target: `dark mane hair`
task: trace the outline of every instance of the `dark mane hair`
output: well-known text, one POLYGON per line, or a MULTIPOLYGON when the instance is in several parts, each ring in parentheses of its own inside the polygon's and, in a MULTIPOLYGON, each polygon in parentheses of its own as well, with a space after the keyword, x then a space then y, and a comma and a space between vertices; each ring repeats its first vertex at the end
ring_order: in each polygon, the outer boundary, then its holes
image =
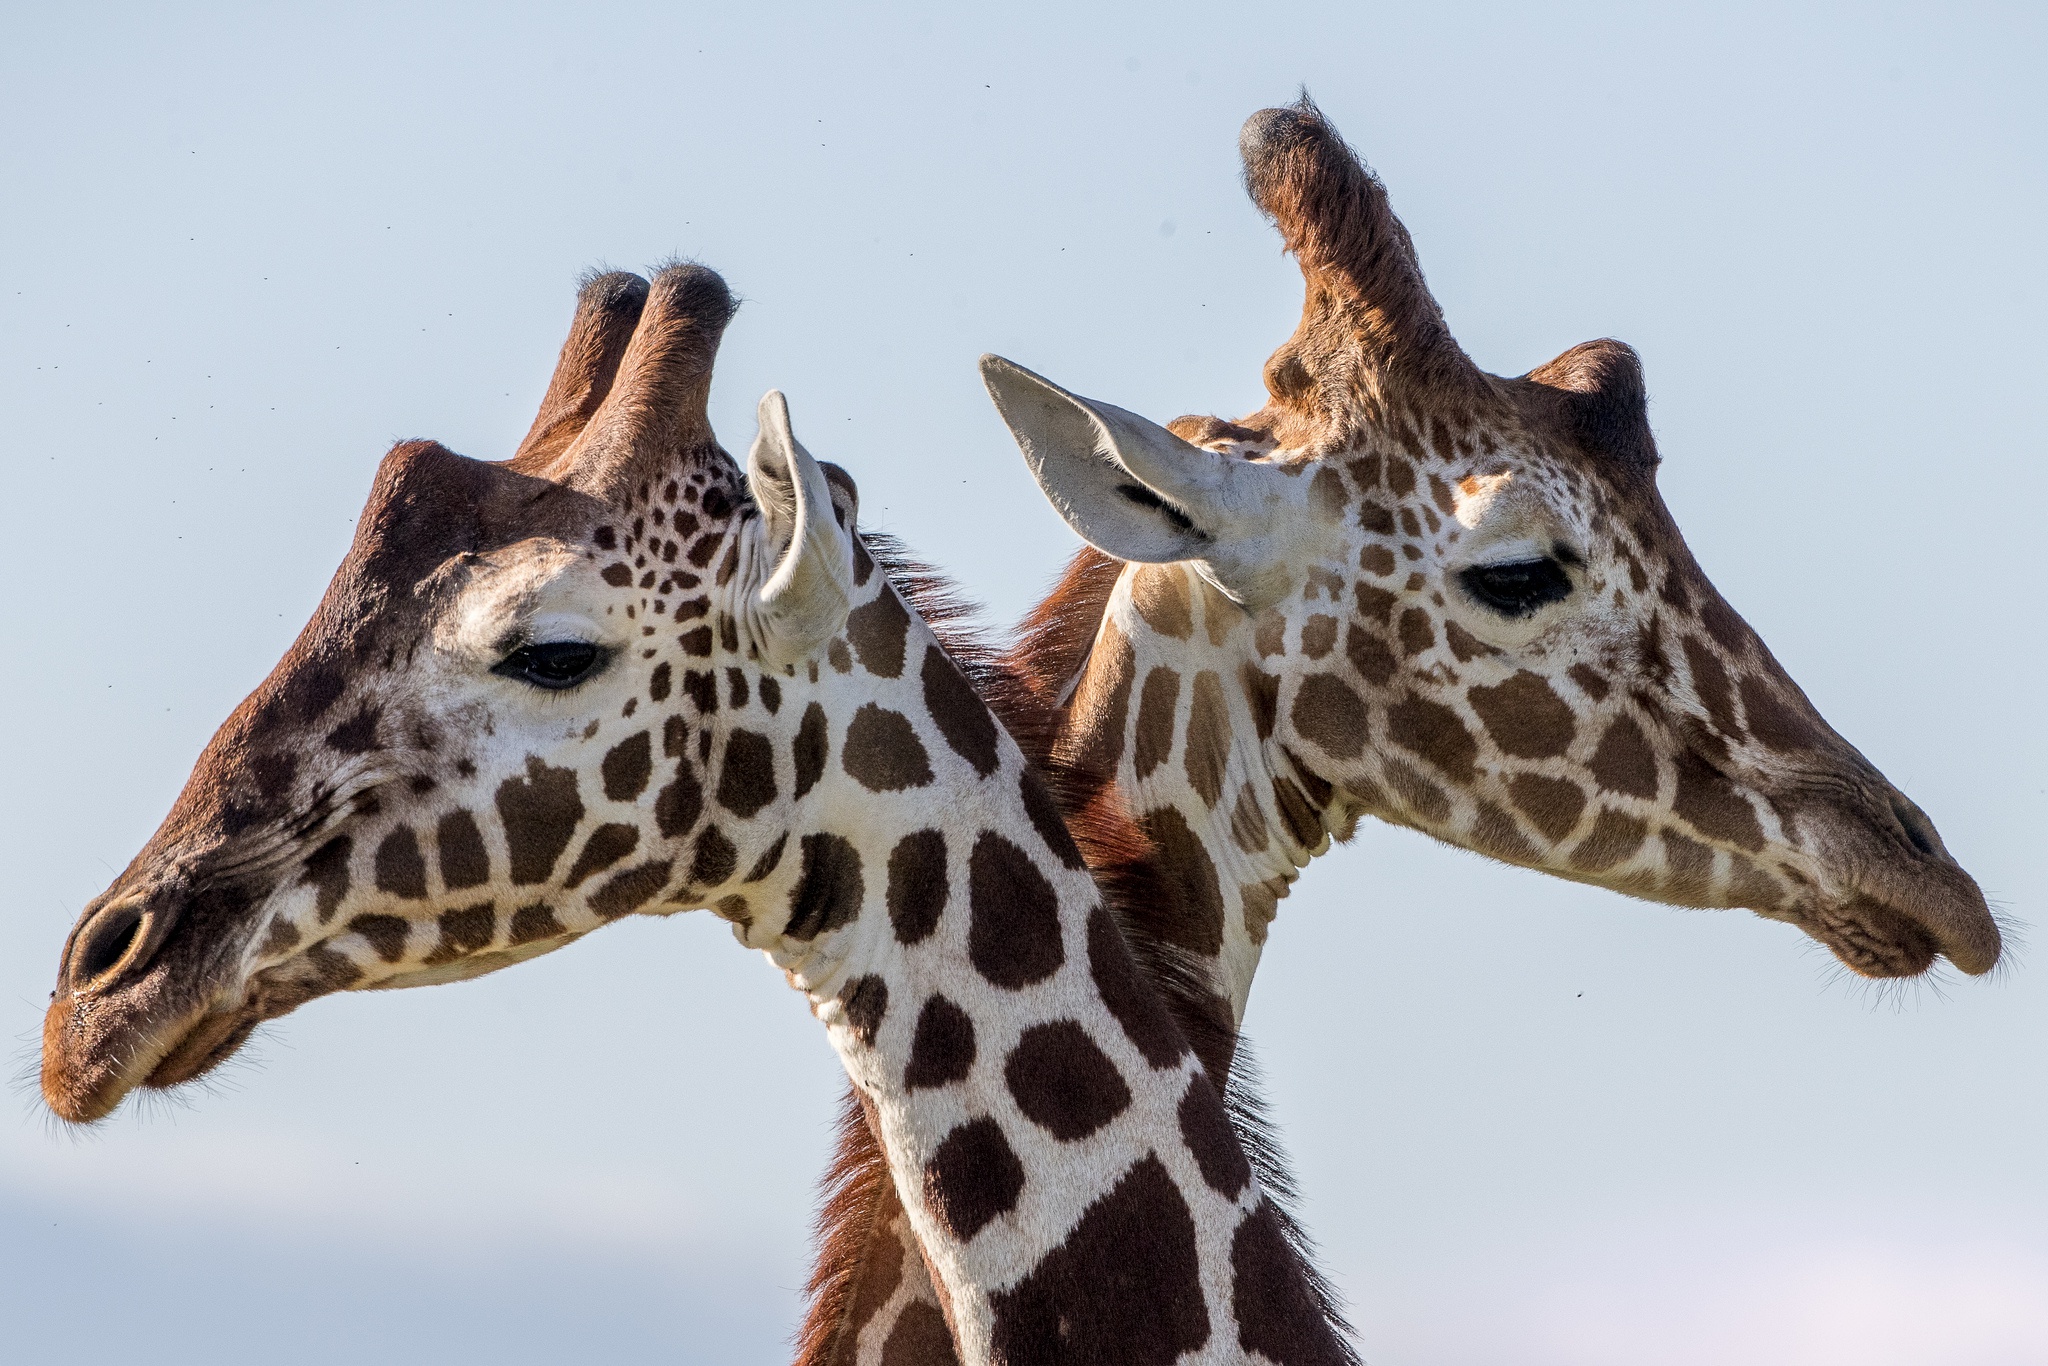
MULTIPOLYGON (((1074 557, 1044 600, 1026 616, 1008 650, 991 643, 979 621, 979 611, 950 581, 916 558, 893 536, 863 530, 859 538, 895 589, 922 619, 1045 780, 1132 952, 1212 1078, 1221 1078, 1229 1119, 1302 1267, 1310 1293, 1348 1355, 1352 1336, 1333 1287, 1315 1264, 1312 1243, 1292 1211, 1298 1195, 1276 1132, 1256 1092, 1257 1075, 1224 1003, 1211 992, 1196 963, 1171 942, 1170 931, 1179 909, 1174 885, 1159 863, 1157 851, 1124 810, 1111 785, 1115 774, 1055 755, 1062 692, 1084 665, 1123 562, 1086 546, 1074 557)), ((815 1228, 818 1256, 806 1290, 808 1309, 797 1337, 797 1366, 825 1366, 833 1360, 890 1182, 888 1167, 855 1093, 849 1088, 838 1118, 834 1159, 822 1179, 815 1228)))

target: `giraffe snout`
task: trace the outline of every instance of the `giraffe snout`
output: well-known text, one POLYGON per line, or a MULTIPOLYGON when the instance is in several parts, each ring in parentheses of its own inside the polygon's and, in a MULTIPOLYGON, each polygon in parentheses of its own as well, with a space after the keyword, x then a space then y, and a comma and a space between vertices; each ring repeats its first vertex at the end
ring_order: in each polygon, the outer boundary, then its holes
POLYGON ((1831 841, 1844 857, 1848 893, 1838 904, 1815 908, 1816 932, 1855 972, 1874 977, 1912 976, 1930 968, 1937 957, 1944 957, 1965 973, 1978 976, 1996 966, 2003 949, 2001 931, 1980 888, 1948 851, 1931 819, 1896 787, 1882 779, 1862 789, 1849 810, 1836 813, 1831 841))

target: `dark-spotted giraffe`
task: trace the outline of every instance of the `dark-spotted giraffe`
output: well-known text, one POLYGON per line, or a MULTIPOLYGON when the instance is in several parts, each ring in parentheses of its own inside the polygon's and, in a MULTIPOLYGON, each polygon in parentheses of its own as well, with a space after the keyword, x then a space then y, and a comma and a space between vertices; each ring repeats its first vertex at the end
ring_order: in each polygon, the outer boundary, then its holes
MULTIPOLYGON (((1981 895, 1922 813, 1828 725, 1695 564, 1659 496, 1639 365, 1622 343, 1594 341, 1514 380, 1480 373, 1452 340, 1382 187, 1310 104, 1252 117, 1240 140, 1249 191, 1300 261, 1308 288, 1301 326, 1265 366, 1269 404, 1238 422, 1182 417, 1165 428, 989 357, 986 383, 1050 499, 1090 545, 1028 622, 1011 662, 1054 718, 1046 765, 1079 800, 1106 784, 1177 874, 1168 914, 1133 921, 1141 951, 1154 939, 1198 971, 1231 1028, 1241 1019, 1268 929, 1300 869, 1369 814, 1489 856, 1671 905, 1749 908, 1803 928, 1866 977, 1912 976, 1943 955, 1970 974, 1994 965, 2001 939, 1981 895)), ((857 1288, 815 1305, 808 1362, 876 1361, 853 1347, 885 1340, 889 1312, 928 1295, 903 1218, 880 1192, 861 1264, 821 1267, 816 1283, 857 1288), (870 1282, 892 1286, 888 1301, 857 1293, 870 1282)), ((841 1160, 841 1181, 864 1160, 857 1132, 841 1160)))
POLYGON ((1137 970, 1115 918, 1039 776, 854 533, 854 488, 795 443, 780 395, 769 394, 745 473, 718 447, 705 415, 713 356, 733 301, 710 270, 678 265, 652 282, 611 274, 588 284, 548 398, 523 449, 503 465, 468 460, 430 442, 401 443, 383 461, 352 548, 310 623, 276 669, 215 735, 160 831, 72 931, 44 1029, 43 1096, 66 1120, 97 1120, 135 1086, 172 1087, 219 1064, 261 1023, 331 991, 433 984, 480 974, 553 949, 624 915, 711 907, 802 990, 844 1060, 939 1292, 894 1321, 895 1351, 983 1362, 1234 1362, 1253 1344, 1288 1362, 1350 1359, 1227 1120, 1222 1099, 1161 996, 1137 970))

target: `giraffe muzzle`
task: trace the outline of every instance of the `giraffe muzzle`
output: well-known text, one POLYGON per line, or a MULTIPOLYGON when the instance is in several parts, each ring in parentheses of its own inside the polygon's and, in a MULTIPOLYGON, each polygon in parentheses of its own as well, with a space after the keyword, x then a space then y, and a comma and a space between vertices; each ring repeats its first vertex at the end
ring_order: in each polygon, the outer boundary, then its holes
POLYGON ((1967 975, 1981 975, 1995 967, 2002 953, 2002 933, 1979 886, 1949 853, 1932 821, 1894 786, 1886 783, 1862 796, 1867 810, 1836 813, 1827 820, 1843 870, 1841 893, 1800 907, 1793 918, 1834 952, 1854 973, 1871 978, 1908 977, 1927 971, 1943 956, 1967 975))

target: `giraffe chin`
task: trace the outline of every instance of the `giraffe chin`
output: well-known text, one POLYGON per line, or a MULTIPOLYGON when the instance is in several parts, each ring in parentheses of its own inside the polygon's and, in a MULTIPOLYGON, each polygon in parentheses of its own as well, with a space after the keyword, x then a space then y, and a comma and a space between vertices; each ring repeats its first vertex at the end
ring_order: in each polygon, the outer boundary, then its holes
POLYGON ((1871 979, 1915 977, 1931 968, 1943 950, 1935 935, 1902 913, 1868 897, 1857 897, 1841 907, 1816 907, 1786 916, 1825 946, 1854 974, 1871 979))
POLYGON ((1995 967, 2003 951, 2000 931, 1979 889, 1961 870, 1929 869, 1917 876, 1881 875, 1873 880, 1880 885, 1858 888, 1839 900, 1805 902, 1783 911, 1764 912, 1770 918, 1787 920, 1821 942, 1853 973, 1871 979, 1907 978, 1927 972, 1943 956, 1965 974, 1982 975, 1995 967))
POLYGON ((205 1014, 177 1040, 140 1084, 146 1089, 167 1089, 197 1079, 223 1063, 245 1043, 262 1019, 256 1012, 244 1010, 205 1014))
POLYGON ((65 994, 54 1000, 46 1016, 40 1090, 50 1110, 67 1123, 89 1125, 107 1117, 136 1089, 164 1090, 195 1079, 214 1069, 237 1051, 266 1016, 247 1006, 229 1010, 207 1007, 168 1017, 147 1009, 121 1009, 129 1003, 65 994))

